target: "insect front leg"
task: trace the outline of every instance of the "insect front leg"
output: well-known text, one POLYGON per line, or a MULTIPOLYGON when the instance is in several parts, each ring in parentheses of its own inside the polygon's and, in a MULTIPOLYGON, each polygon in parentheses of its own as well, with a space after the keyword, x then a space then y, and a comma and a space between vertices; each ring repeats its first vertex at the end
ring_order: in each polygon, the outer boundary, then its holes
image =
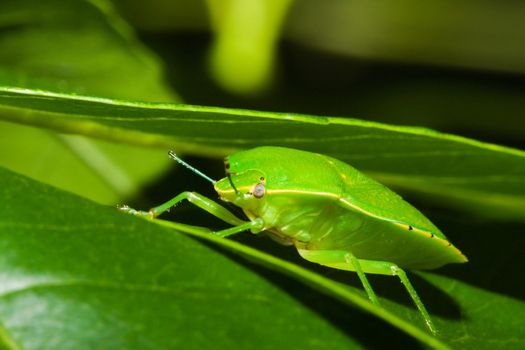
MULTIPOLYGON (((147 217, 152 219, 157 217, 182 201, 186 200, 216 217, 234 226, 230 228, 218 231, 210 231, 205 228, 198 228, 204 230, 211 234, 222 237, 226 237, 244 231, 249 230, 254 233, 260 232, 264 226, 262 219, 257 219, 247 222, 238 218, 225 208, 210 199, 195 192, 183 192, 172 199, 162 204, 147 211, 139 211, 127 206, 121 206, 119 209, 130 214, 140 216, 147 217)), ((195 226, 184 225, 179 228, 183 231, 195 231, 195 226)))
POLYGON ((139 216, 143 216, 153 218, 157 217, 182 201, 186 200, 216 217, 232 225, 238 226, 247 222, 238 218, 225 208, 210 199, 195 192, 190 192, 186 191, 181 193, 175 197, 168 201, 147 211, 140 211, 124 206, 120 207, 119 209, 128 213, 139 216))
POLYGON ((257 218, 252 221, 244 223, 240 225, 219 231, 211 232, 211 234, 221 237, 226 237, 238 233, 249 230, 253 233, 257 233, 261 231, 264 227, 264 223, 262 219, 257 218))

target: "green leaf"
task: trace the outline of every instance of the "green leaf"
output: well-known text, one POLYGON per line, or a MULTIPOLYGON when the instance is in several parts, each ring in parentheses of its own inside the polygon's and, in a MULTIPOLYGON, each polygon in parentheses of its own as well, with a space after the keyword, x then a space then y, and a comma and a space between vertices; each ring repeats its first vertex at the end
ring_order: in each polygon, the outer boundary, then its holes
POLYGON ((4 0, 0 4, 0 81, 3 85, 20 86, 92 95, 152 101, 172 101, 174 96, 163 82, 162 70, 157 60, 135 37, 132 31, 113 10, 110 2, 103 0, 92 1, 80 0, 63 1, 57 0, 4 0))
MULTIPOLYGON (((525 343, 520 321, 525 317, 525 305, 523 301, 467 284, 454 278, 425 273, 413 281, 433 315, 439 334, 434 338, 424 328, 422 319, 411 304, 405 304, 409 296, 382 298, 383 310, 369 303, 361 289, 345 284, 356 275, 346 272, 337 272, 329 279, 299 266, 230 240, 217 238, 203 231, 160 220, 151 221, 127 215, 10 172, 0 168, 0 195, 4 203, 0 208, 0 240, 3 250, 0 260, 0 322, 0 344, 7 349, 125 348, 130 349, 183 347, 189 349, 273 348, 338 349, 373 347, 393 336, 393 329, 370 317, 367 312, 391 324, 432 348, 520 349, 525 343)), ((397 334, 395 344, 410 348, 417 346, 411 340, 397 334)), ((403 289, 397 280, 382 276, 391 289, 403 289)), ((305 263, 310 268, 316 265, 305 263)))
POLYGON ((446 329, 442 336, 446 337, 446 341, 451 347, 461 349, 521 349, 525 344, 525 337, 521 331, 522 321, 525 317, 525 301, 478 288, 462 282, 445 278, 435 275, 425 274, 425 279, 433 284, 438 286, 456 301, 460 316, 453 320, 448 319, 447 324, 441 324, 441 329, 446 329))
MULTIPOLYGON (((109 2, 76 0, 64 2, 55 0, 32 0, 12 1, 0 1, 0 84, 13 85, 103 96, 154 101, 173 101, 175 96, 165 84, 162 75, 162 68, 156 58, 135 38, 133 33, 113 10, 109 2)), ((146 149, 62 135, 44 130, 4 123, 0 123, 0 148, 11 150, 1 159, 0 164, 16 171, 104 203, 113 203, 136 194, 143 183, 149 181, 167 168, 168 164, 166 157, 146 149), (144 158, 141 169, 137 165, 136 158, 144 158)))
MULTIPOLYGON (((249 264, 238 262, 175 230, 118 212, 115 208, 103 207, 1 169, 0 179, 3 184, 0 195, 4 203, 0 212, 0 240, 4 248, 0 260, 2 284, 0 288, 0 318, 5 328, 3 340, 25 349, 60 349, 98 347, 102 344, 108 348, 171 348, 179 346, 186 348, 265 348, 286 347, 340 349, 357 346, 357 342, 300 301, 272 282, 273 277, 249 264)), ((333 288, 352 302, 358 301, 368 309, 375 310, 365 299, 326 279, 234 242, 214 238, 204 234, 193 234, 275 268, 287 271, 314 284, 320 281, 328 285, 319 288, 333 288)), ((376 310, 377 314, 407 327, 414 333, 434 344, 441 344, 421 330, 382 310, 376 310)), ((302 296, 314 301, 317 294, 308 288, 303 287, 302 296)))
POLYGON ((238 149, 264 145, 285 146, 315 151, 333 156, 350 164, 387 184, 419 194, 442 200, 446 206, 453 206, 490 215, 525 218, 525 152, 518 150, 416 127, 400 127, 352 119, 251 111, 175 104, 158 104, 131 102, 85 97, 6 87, 0 89, 0 118, 7 120, 50 128, 63 132, 74 133, 130 144, 169 147, 182 152, 204 155, 223 156, 238 149))

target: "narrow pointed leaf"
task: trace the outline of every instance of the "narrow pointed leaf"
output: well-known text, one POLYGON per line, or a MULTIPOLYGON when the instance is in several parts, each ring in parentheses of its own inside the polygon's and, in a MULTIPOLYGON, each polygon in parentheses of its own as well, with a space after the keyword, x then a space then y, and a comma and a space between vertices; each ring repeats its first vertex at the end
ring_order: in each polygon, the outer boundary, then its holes
POLYGON ((525 219, 525 152, 514 149, 416 127, 401 127, 350 119, 241 110, 173 104, 139 103, 68 95, 14 88, 1 88, 0 93, 0 118, 13 121, 130 144, 169 147, 182 152, 204 155, 223 156, 238 149, 264 145, 284 146, 309 150, 331 155, 344 161, 388 184, 420 194, 433 196, 442 200, 448 206, 455 206, 492 215, 502 215, 525 219))

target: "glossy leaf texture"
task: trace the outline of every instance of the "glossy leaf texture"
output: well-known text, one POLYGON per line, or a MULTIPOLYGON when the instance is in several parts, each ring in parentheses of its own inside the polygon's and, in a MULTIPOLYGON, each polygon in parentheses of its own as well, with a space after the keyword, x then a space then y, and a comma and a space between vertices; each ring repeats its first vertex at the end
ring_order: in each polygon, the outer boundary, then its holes
MULTIPOLYGON (((525 316, 525 302, 515 297, 471 285, 454 277, 445 277, 429 273, 411 274, 414 284, 426 302, 439 330, 438 337, 432 337, 425 329, 418 313, 410 303, 398 281, 388 277, 372 278, 380 295, 384 295, 385 287, 399 291, 401 296, 389 293, 380 299, 386 309, 379 309, 370 304, 358 285, 354 274, 321 268, 322 275, 308 270, 316 266, 299 260, 288 262, 231 240, 216 238, 205 232, 181 233, 186 227, 160 220, 150 221, 121 213, 116 208, 103 206, 0 168, 0 195, 4 204, 0 207, 0 241, 3 247, 0 259, 0 293, 1 345, 7 349, 70 349, 99 348, 154 349, 163 348, 266 349, 285 348, 316 349, 349 349, 380 347, 385 338, 394 337, 394 330, 389 324, 412 336, 395 335, 397 345, 407 348, 418 348, 415 338, 427 347, 442 348, 519 349, 524 343, 520 320, 525 316)), ((477 260, 473 269, 490 277, 477 260)), ((457 276, 463 265, 445 272, 451 276, 457 276)), ((488 258, 484 260, 501 264, 501 259, 488 258)), ((516 263, 509 273, 520 271, 516 263)))
POLYGON ((502 216, 525 219, 525 152, 514 149, 416 127, 400 127, 352 119, 264 112, 173 104, 144 103, 76 96, 24 89, 4 87, 0 89, 0 118, 14 122, 22 123, 124 143, 172 148, 176 151, 209 156, 223 156, 240 149, 263 145, 284 146, 313 151, 333 156, 346 162, 388 185, 439 200, 447 207, 456 207, 489 215, 502 216))
MULTIPOLYGON (((283 285, 299 290, 299 298, 280 286, 268 272, 228 256, 175 230, 118 212, 116 208, 104 207, 14 174, 5 170, 0 171, 3 204, 0 211, 0 233, 3 250, 1 261, 0 313, 4 329, 2 339, 6 348, 40 349, 103 348, 150 349, 182 347, 188 349, 266 348, 285 347, 340 349, 359 346, 359 342, 345 335, 344 331, 323 316, 324 311, 306 306, 320 295, 307 287, 288 282, 283 285)), ((344 314, 333 307, 338 304, 324 298, 329 308, 343 318, 344 314)), ((229 249, 244 249, 237 244, 229 249)), ((261 259, 252 253, 252 258, 261 259)))

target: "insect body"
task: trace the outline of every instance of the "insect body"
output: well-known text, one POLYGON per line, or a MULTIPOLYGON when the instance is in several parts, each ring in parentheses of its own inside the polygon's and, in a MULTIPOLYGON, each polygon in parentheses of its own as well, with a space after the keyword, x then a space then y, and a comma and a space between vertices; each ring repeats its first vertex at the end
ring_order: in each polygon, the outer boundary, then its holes
MULTIPOLYGON (((229 156, 225 160, 226 177, 218 181, 210 180, 222 200, 234 204, 242 209, 250 221, 241 220, 213 201, 196 193, 185 192, 147 213, 125 208, 130 213, 155 217, 180 201, 186 199, 219 218, 233 225, 234 227, 214 233, 223 237, 247 230, 256 233, 266 231, 278 242, 294 245, 304 259, 329 267, 357 272, 371 302, 380 304, 365 275, 367 273, 398 276, 417 306, 430 330, 434 333, 435 329, 429 315, 402 268, 419 269, 431 269, 450 263, 463 263, 468 259, 421 213, 388 188, 369 178, 347 164, 324 155, 280 147, 259 147, 229 156)), ((171 153, 171 157, 193 169, 171 153)))

